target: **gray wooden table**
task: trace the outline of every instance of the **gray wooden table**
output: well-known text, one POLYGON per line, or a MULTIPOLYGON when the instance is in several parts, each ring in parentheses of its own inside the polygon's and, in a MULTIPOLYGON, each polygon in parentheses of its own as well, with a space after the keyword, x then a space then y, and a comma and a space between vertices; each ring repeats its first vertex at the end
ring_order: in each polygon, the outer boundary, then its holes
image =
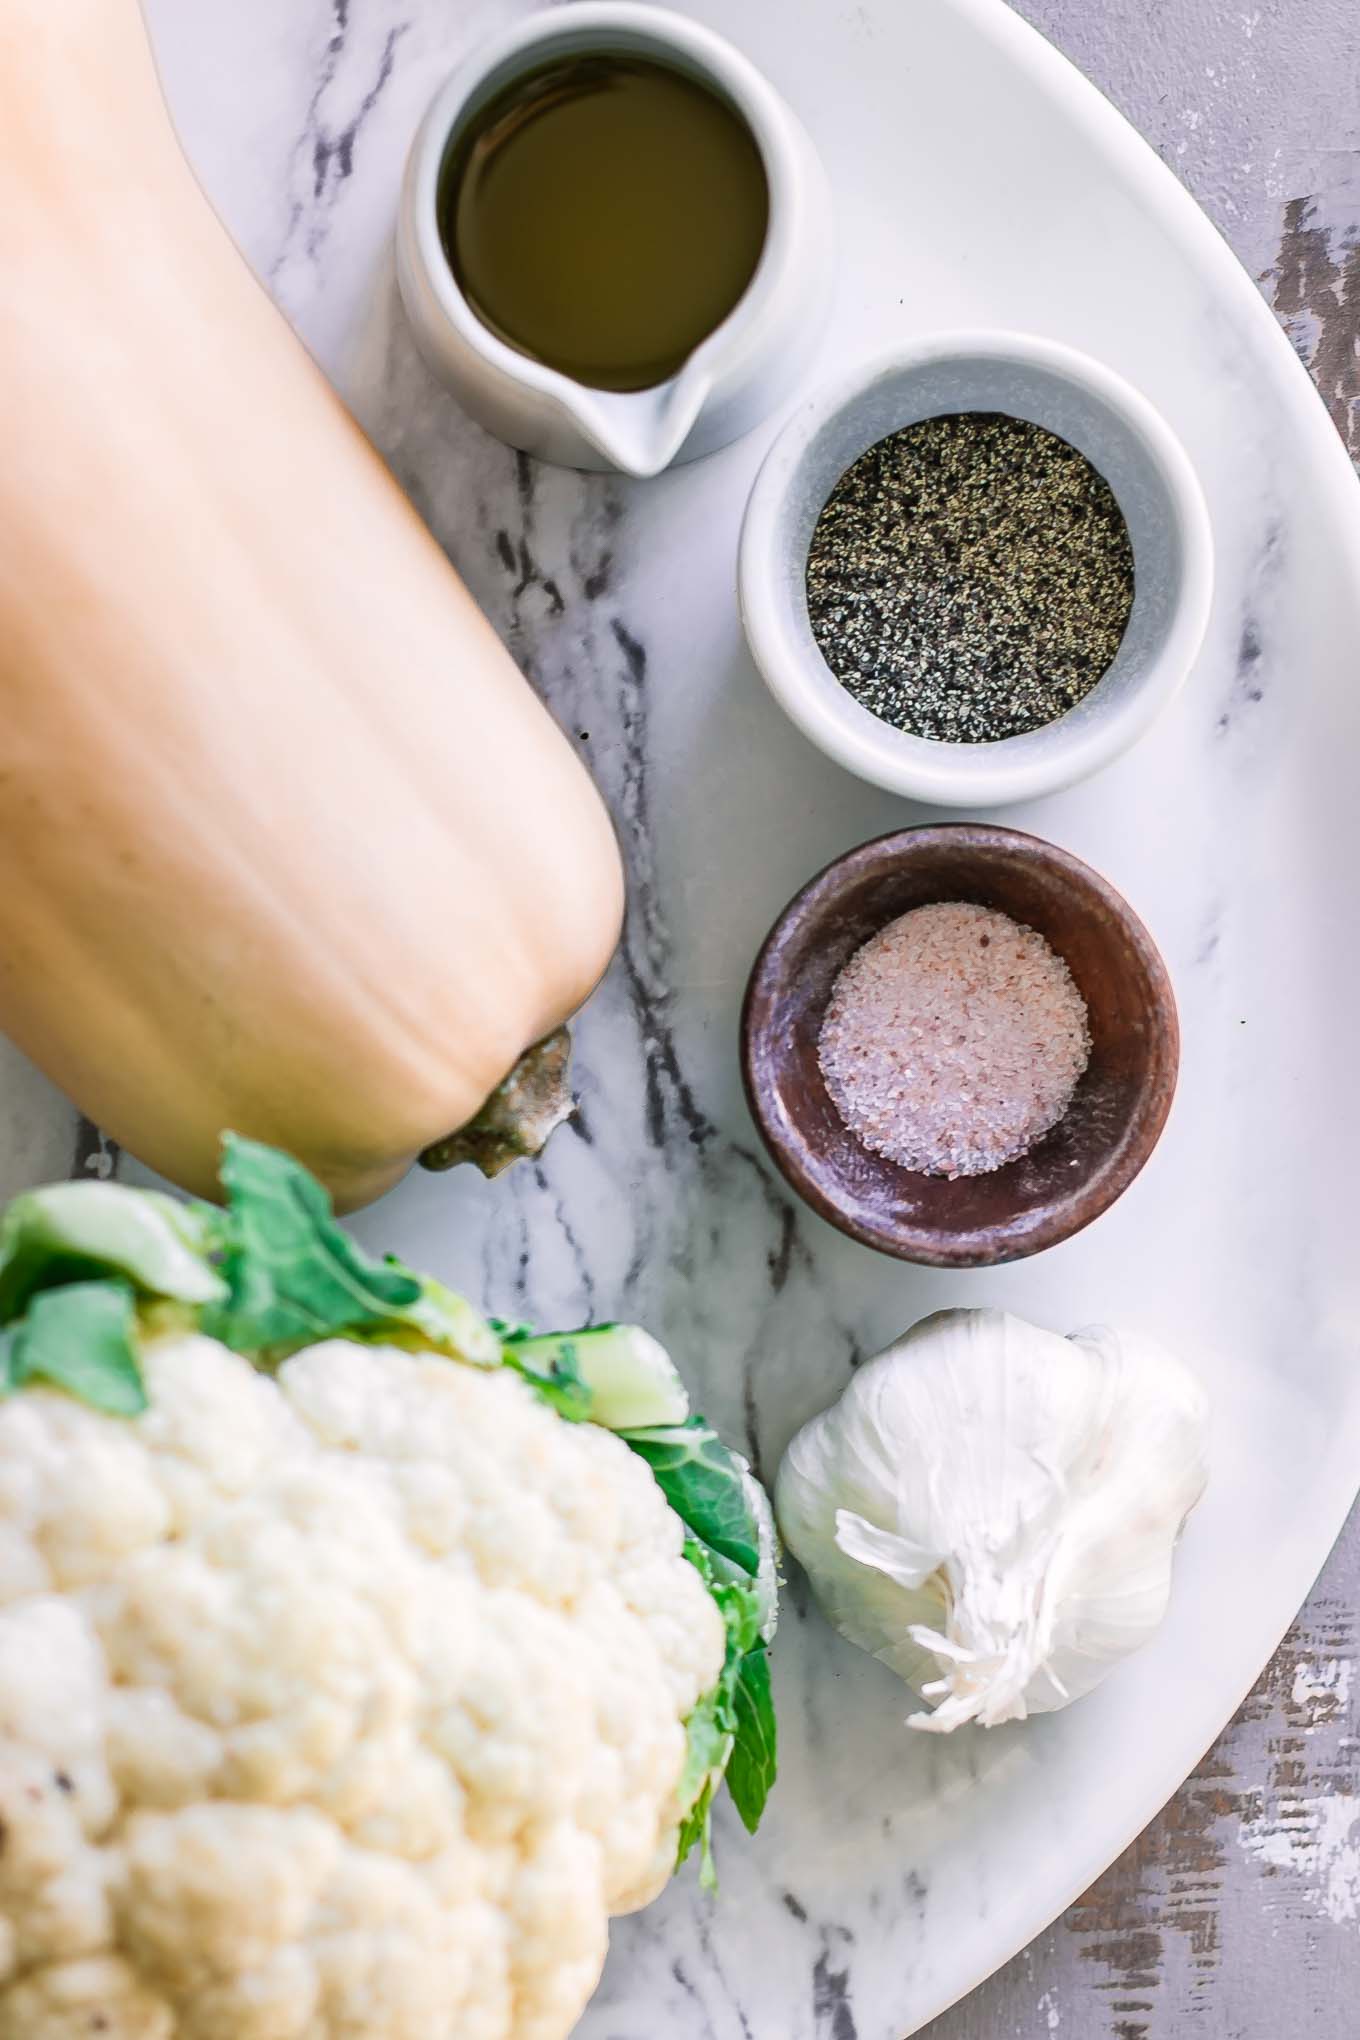
MULTIPOLYGON (((1242 1710, 1185 1786, 1124 1857, 1049 1932, 928 2031, 938 2040, 1295 2040, 1360 2039, 1360 1510, 1356 1511, 1306 1607, 1242 1710)), ((1108 93, 1188 185, 1256 278, 1312 371, 1337 425, 1360 462, 1360 5, 1357 0, 1020 0, 1021 10, 1108 93)))

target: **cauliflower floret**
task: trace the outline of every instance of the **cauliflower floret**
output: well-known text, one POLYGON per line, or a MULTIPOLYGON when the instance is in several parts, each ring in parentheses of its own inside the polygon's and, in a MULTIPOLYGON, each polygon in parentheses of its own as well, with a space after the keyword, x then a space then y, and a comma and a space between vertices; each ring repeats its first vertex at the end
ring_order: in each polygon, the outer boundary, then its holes
POLYGON ((103 2040, 175 2040, 174 2014, 169 2002, 140 1981, 130 1964, 119 1958, 107 1957, 45 1966, 0 1996, 0 2040, 89 2040, 95 2033, 103 2040))
POLYGON ((682 1550, 682 1530, 644 1464, 608 1433, 560 1420, 515 1375, 335 1340, 296 1355, 273 1382, 211 1340, 163 1338, 145 1356, 150 1410, 130 1423, 37 1388, 0 1403, 0 2040, 427 2040, 561 2040, 578 2017, 603 1965, 609 1916, 653 1897, 674 1858, 685 1717, 718 1676, 725 1646, 721 1619, 682 1550))

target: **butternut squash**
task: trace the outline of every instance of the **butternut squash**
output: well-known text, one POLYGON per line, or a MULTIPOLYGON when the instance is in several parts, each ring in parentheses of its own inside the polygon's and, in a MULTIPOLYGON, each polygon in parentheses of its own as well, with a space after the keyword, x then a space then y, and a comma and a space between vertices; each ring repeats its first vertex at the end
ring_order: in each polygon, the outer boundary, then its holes
POLYGON ((591 990, 616 944, 623 896, 617 843, 589 778, 380 462, 243 264, 192 178, 166 116, 135 0, 0 0, 0 857, 0 1025, 112 1136, 185 1188, 210 1195, 224 1126, 290 1149, 350 1208, 388 1188, 418 1152, 470 1119, 529 1046, 552 1033, 591 990))

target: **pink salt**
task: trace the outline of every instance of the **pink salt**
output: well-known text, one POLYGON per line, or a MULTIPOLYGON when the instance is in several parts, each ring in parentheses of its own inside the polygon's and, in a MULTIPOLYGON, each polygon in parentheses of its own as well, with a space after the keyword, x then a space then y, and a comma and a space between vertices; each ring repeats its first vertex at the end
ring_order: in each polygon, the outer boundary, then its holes
POLYGON ((953 1178, 990 1172, 1021 1156, 1063 1117, 1089 1058, 1091 1045, 1086 1006, 1066 964, 1037 932, 994 910, 970 903, 939 903, 914 909, 885 926, 848 961, 835 983, 819 1040, 819 1057, 828 1090, 845 1124, 865 1147, 914 1171, 953 1178))

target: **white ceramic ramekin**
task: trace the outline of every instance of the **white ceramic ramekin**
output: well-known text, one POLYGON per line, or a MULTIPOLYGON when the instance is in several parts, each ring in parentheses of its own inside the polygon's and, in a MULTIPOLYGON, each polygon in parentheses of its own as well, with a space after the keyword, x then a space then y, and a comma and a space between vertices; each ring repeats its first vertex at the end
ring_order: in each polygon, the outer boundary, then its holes
POLYGON ((988 808, 1035 797, 1077 781, 1111 761, 1138 738, 1179 690, 1198 652, 1208 620, 1213 581, 1211 526, 1199 482, 1181 444, 1152 405, 1112 370, 1064 345, 1038 337, 1000 332, 957 332, 930 337, 866 367, 804 404, 784 428, 760 470, 746 512, 740 548, 739 585, 743 622, 754 659, 776 699, 810 740, 859 777, 915 800, 945 806, 988 808), (835 679, 815 643, 807 611, 804 569, 814 526, 833 485, 855 458, 887 434, 928 417, 963 411, 998 411, 1043 425, 1079 449, 1108 481, 1126 520, 1135 558, 1135 600, 1119 653, 1090 694, 1059 719, 1031 733, 986 743, 944 743, 900 732, 865 709, 835 679))

